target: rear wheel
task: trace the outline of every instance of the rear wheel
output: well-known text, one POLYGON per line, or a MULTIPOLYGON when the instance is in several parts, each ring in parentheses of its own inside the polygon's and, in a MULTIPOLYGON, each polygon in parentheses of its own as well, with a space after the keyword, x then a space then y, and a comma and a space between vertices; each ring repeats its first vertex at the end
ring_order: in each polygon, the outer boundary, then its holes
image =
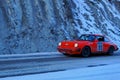
POLYGON ((89 47, 84 47, 82 50, 82 54, 80 54, 84 57, 89 57, 91 53, 91 51, 89 47))
POLYGON ((113 55, 114 51, 114 48, 115 47, 111 46, 108 51, 107 54, 109 55, 113 55))

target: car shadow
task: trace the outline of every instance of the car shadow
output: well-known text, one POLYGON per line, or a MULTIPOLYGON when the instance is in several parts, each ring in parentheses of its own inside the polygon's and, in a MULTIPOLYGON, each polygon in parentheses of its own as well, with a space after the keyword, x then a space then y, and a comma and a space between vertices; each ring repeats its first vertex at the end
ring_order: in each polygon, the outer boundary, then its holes
POLYGON ((88 57, 83 57, 80 55, 66 55, 64 56, 71 57, 81 58, 85 58, 96 57, 100 57, 109 56, 113 56, 113 55, 101 54, 92 54, 88 57))

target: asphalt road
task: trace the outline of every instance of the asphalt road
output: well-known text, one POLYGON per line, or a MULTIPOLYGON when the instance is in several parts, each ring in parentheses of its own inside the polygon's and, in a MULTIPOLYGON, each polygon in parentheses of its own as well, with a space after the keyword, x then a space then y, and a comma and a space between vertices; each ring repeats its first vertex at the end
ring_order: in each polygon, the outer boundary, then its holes
POLYGON ((43 73, 54 72, 67 70, 72 69, 80 68, 91 67, 102 66, 115 64, 120 63, 120 56, 119 52, 116 52, 115 54, 111 56, 101 55, 95 55, 87 58, 77 57, 71 57, 65 56, 59 53, 54 54, 50 55, 38 55, 26 56, 22 56, 6 57, 8 56, 4 57, 0 57, 0 78, 7 77, 16 76, 25 75, 43 73))

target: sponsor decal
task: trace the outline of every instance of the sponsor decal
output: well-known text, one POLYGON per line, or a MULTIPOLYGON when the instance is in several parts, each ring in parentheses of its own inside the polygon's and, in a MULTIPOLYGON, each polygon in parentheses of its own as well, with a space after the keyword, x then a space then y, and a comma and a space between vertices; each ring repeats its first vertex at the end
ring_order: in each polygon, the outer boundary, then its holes
POLYGON ((97 51, 103 51, 103 42, 98 42, 97 45, 97 51))

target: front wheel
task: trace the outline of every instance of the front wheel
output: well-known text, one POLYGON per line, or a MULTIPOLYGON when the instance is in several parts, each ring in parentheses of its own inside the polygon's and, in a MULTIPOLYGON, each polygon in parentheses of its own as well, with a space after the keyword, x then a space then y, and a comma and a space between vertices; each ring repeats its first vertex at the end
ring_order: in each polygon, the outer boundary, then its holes
POLYGON ((70 54, 64 53, 62 54, 66 56, 70 54))
POLYGON ((91 51, 89 47, 84 47, 82 50, 82 54, 80 54, 84 57, 89 57, 91 53, 91 51))

